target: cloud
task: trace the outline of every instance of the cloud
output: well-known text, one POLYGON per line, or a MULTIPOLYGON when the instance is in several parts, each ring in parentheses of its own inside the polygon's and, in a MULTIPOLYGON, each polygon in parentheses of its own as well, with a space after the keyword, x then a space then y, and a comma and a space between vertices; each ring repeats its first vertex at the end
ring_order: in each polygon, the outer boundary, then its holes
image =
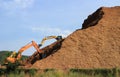
POLYGON ((15 17, 19 18, 23 20, 27 20, 26 19, 29 14, 28 9, 34 6, 35 0, 0 0, 0 8, 1 14, 9 17, 15 17))
POLYGON ((34 0, 4 0, 0 1, 0 7, 6 9, 24 9, 30 7, 34 2, 34 0))
POLYGON ((54 35, 62 35, 63 37, 67 37, 68 35, 72 33, 72 31, 70 30, 66 30, 58 28, 44 27, 33 27, 31 28, 32 32, 39 33, 40 33, 45 36, 54 35))

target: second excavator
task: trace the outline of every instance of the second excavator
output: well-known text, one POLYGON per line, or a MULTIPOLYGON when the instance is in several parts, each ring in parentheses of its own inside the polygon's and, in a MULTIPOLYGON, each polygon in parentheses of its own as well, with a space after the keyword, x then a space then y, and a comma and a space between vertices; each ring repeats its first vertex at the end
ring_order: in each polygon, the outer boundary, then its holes
POLYGON ((7 62, 14 63, 20 60, 22 56, 22 52, 23 52, 29 48, 33 46, 37 51, 37 52, 41 53, 41 51, 40 47, 43 45, 46 40, 52 39, 56 39, 57 41, 62 39, 62 36, 48 36, 44 38, 43 38, 40 44, 38 44, 34 41, 32 41, 26 45, 19 49, 18 54, 17 52, 13 52, 10 56, 5 59, 5 64, 9 63, 7 62))

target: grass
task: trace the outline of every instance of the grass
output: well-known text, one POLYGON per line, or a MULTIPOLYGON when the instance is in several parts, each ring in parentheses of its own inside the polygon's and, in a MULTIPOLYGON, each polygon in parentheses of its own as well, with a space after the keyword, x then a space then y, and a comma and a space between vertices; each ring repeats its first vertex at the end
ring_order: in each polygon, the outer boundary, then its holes
POLYGON ((113 69, 69 69, 69 71, 61 70, 50 69, 46 69, 42 70, 41 68, 41 70, 33 69, 16 69, 15 71, 7 72, 6 69, 0 69, 0 77, 120 77, 120 69, 116 68, 111 68, 113 69))

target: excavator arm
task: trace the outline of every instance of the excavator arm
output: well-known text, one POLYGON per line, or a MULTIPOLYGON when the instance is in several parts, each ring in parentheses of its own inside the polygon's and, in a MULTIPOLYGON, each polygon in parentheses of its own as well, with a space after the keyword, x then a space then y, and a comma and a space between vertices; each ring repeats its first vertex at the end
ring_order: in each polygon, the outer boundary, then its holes
POLYGON ((38 52, 41 52, 38 45, 35 41, 30 41, 32 42, 22 47, 18 52, 17 60, 18 58, 18 61, 21 57, 22 56, 21 53, 29 48, 33 46, 38 52))
POLYGON ((38 52, 41 52, 41 50, 39 49, 39 47, 35 41, 32 41, 32 42, 22 47, 21 49, 19 49, 18 53, 13 52, 9 57, 7 57, 7 60, 8 62, 15 63, 15 61, 20 60, 21 58, 23 56, 21 55, 23 51, 27 50, 29 48, 33 46, 38 52), (15 56, 12 55, 15 55, 15 56), (15 57, 16 56, 16 57, 15 57))
POLYGON ((38 45, 41 46, 42 46, 46 40, 51 39, 61 40, 62 38, 62 36, 48 36, 44 38, 43 38, 40 44, 38 45))

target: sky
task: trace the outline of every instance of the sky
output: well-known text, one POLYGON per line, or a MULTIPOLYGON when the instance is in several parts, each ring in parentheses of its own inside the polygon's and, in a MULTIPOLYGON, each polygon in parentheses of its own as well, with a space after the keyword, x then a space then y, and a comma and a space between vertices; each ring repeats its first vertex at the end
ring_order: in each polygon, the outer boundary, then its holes
MULTIPOLYGON (((37 43, 39 44, 44 37, 46 36, 57 35, 55 36, 61 35, 64 37, 66 37, 77 29, 80 29, 84 20, 88 17, 87 16, 91 14, 99 8, 105 6, 103 7, 107 7, 120 6, 120 0, 78 0, 0 0, 0 51, 4 50, 17 51, 23 46, 29 43, 33 40, 37 43)), ((22 53, 25 55, 31 55, 33 52, 34 54, 35 49, 33 47, 22 53)), ((55 41, 54 39, 52 40, 48 40, 46 41, 44 46, 45 46, 55 41)))

